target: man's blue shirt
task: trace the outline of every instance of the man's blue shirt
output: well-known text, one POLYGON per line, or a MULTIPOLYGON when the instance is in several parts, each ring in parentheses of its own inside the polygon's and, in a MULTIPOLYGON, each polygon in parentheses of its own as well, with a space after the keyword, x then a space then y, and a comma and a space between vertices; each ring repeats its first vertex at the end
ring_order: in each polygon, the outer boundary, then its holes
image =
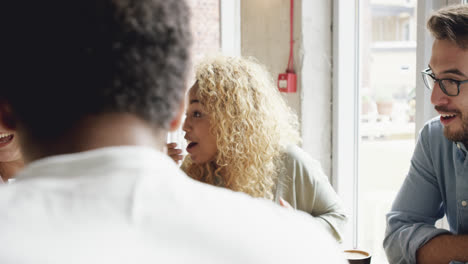
POLYGON ((387 215, 387 225, 384 246, 388 259, 390 263, 416 263, 416 251, 434 236, 450 232, 446 230, 434 227, 436 221, 446 215, 449 223, 451 234, 468 234, 468 161, 466 157, 466 149, 463 144, 448 140, 443 133, 443 127, 438 117, 428 122, 421 131, 415 149, 408 174, 392 206, 391 210, 387 215))

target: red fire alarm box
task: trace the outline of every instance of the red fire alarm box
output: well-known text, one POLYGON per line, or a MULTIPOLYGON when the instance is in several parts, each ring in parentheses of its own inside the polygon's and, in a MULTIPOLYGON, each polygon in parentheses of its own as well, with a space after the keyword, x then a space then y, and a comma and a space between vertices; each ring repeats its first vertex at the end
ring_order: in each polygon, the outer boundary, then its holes
POLYGON ((285 73, 279 74, 278 81, 278 88, 280 91, 281 92, 291 93, 296 92, 296 74, 287 72, 288 73, 285 73))
POLYGON ((297 85, 296 80, 297 80, 293 65, 294 65, 293 60, 294 57, 293 52, 294 47, 293 30, 293 22, 294 12, 293 14, 294 6, 294 0, 290 0, 290 51, 288 65, 285 73, 281 73, 278 77, 278 81, 277 85, 280 92, 293 93, 297 92, 297 85))

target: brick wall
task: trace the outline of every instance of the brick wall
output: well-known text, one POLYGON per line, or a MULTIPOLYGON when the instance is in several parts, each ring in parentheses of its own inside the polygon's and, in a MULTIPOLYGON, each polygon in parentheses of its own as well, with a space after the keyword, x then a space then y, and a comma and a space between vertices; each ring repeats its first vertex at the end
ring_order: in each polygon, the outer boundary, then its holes
POLYGON ((218 52, 220 49, 220 25, 219 0, 187 0, 187 3, 191 6, 192 12, 192 27, 194 40, 192 50, 192 55, 193 63, 195 64, 207 54, 218 52))
MULTIPOLYGON (((195 81, 193 70, 195 64, 202 59, 205 55, 220 51, 220 23, 219 0, 187 0, 187 2, 191 8, 192 20, 193 43, 192 50, 192 66, 187 81, 188 89, 195 81)), ((186 142, 183 138, 184 134, 180 126, 179 129, 167 135, 167 142, 176 142, 183 151, 185 156, 187 154, 185 150, 186 146, 186 142)))

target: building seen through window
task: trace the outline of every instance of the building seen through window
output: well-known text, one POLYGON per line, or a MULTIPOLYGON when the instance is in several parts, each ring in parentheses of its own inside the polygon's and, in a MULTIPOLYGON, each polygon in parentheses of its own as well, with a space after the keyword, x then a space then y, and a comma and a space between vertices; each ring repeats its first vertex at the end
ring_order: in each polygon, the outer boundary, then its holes
POLYGON ((373 256, 372 263, 387 263, 382 247, 382 243, 385 230, 385 215, 389 210, 392 202, 407 172, 415 142, 415 128, 416 46, 416 0, 361 0, 359 6, 360 21, 359 60, 360 123, 359 127, 360 135, 358 173, 358 245, 372 252, 373 256))

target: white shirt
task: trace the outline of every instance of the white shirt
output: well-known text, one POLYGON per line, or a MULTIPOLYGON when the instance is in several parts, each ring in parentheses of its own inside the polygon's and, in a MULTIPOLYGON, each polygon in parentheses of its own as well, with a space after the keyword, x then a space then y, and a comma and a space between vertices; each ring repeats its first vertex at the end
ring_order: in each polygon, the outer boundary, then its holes
POLYGON ((79 153, 49 157, 32 163, 18 174, 14 183, 0 186, 0 263, 345 263, 331 236, 323 231, 320 225, 310 219, 309 215, 279 207, 268 201, 251 198, 247 195, 208 185, 189 179, 166 154, 144 147, 112 147, 79 153))

